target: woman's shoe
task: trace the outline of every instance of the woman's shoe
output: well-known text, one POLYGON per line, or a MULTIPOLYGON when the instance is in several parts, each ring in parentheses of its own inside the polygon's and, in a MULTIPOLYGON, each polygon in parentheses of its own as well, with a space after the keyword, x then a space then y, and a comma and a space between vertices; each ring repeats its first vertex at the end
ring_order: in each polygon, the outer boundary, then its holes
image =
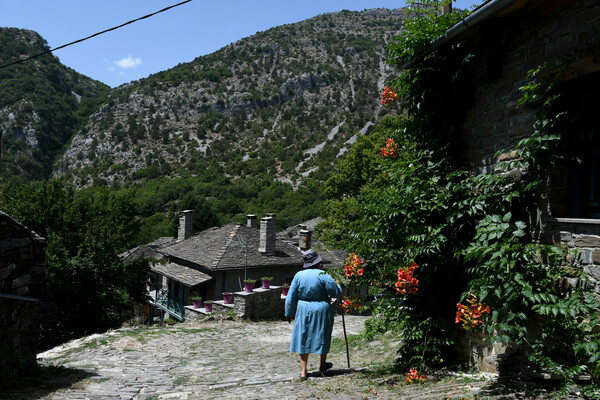
POLYGON ((325 367, 326 368, 320 368, 319 371, 323 372, 328 370, 332 368, 333 366, 334 365, 330 362, 326 362, 325 367))

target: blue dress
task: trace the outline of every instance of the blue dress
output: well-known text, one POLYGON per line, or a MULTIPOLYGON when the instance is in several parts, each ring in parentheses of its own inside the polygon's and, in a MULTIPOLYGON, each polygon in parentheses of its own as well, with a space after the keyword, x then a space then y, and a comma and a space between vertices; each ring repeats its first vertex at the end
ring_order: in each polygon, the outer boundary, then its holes
POLYGON ((311 353, 318 354, 328 353, 330 348, 334 317, 329 302, 329 296, 338 298, 341 294, 341 288, 330 275, 321 270, 312 268, 299 271, 293 278, 285 303, 285 316, 295 318, 289 352, 303 354, 311 353))

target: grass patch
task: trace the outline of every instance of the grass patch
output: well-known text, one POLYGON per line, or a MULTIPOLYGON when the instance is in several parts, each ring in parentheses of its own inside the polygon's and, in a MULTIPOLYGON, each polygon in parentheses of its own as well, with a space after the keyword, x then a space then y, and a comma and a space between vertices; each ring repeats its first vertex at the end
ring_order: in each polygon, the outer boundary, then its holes
POLYGON ((197 333, 201 333, 215 331, 219 329, 213 328, 182 328, 177 330, 179 331, 177 332, 189 333, 193 334, 197 333))
MULTIPOLYGON (((376 370, 380 368, 384 370, 394 365, 397 357, 397 351, 399 344, 399 333, 386 332, 388 333, 380 333, 373 335, 367 335, 364 333, 356 335, 348 335, 348 344, 351 361, 361 366, 376 370)), ((340 354, 346 352, 346 346, 343 338, 332 338, 331 352, 340 354)))
POLYGON ((185 376, 180 376, 175 379, 174 384, 176 386, 181 386, 189 382, 189 377, 185 376))
MULTIPOLYGON (((350 348, 355 348, 365 344, 367 340, 364 336, 360 335, 348 335, 347 340, 348 338, 348 344, 350 348)), ((331 347, 331 351, 345 352, 346 347, 344 338, 332 338, 331 347)))
POLYGON ((102 344, 107 344, 109 340, 104 340, 105 343, 100 343, 99 339, 95 339, 91 340, 85 341, 79 344, 79 346, 75 347, 65 350, 65 352, 59 358, 65 357, 82 352, 85 350, 89 350, 96 349, 102 344))

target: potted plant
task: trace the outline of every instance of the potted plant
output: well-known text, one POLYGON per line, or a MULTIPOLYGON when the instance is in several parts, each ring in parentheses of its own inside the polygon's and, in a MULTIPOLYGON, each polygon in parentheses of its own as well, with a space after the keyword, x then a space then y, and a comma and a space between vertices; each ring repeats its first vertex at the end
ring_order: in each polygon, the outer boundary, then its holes
POLYGON ((286 283, 285 282, 282 286, 282 294, 285 296, 287 296, 289 289, 289 285, 286 283))
POLYGON ((233 301, 233 293, 231 292, 224 292, 222 293, 223 297, 223 300, 224 304, 231 304, 233 301))
POLYGON ((262 288, 264 289, 268 289, 270 288, 270 284, 273 279, 273 277, 263 277, 261 278, 262 284, 262 288))
POLYGON ((253 292, 254 285, 256 281, 255 279, 245 279, 244 281, 245 287, 245 291, 248 292, 253 292))
POLYGON ((198 296, 192 296, 188 299, 191 300, 194 308, 200 308, 202 303, 202 298, 198 296))
POLYGON ((207 312, 212 312, 213 301, 211 300, 206 300, 204 303, 206 313, 207 312))

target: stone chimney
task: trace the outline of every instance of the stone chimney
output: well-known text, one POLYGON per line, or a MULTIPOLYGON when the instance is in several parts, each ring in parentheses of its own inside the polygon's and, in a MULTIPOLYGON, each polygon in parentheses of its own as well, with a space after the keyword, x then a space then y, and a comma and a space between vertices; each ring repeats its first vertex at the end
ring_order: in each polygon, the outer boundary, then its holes
POLYGON ((311 244, 312 232, 309 230, 305 229, 301 229, 299 232, 299 246, 300 250, 305 251, 311 248, 311 244))
POLYGON ((247 227, 249 227, 255 229, 257 228, 257 216, 253 214, 248 214, 247 217, 247 227))
POLYGON ((269 217, 271 217, 273 221, 272 223, 275 228, 276 231, 276 218, 277 214, 275 213, 268 213, 264 216, 269 217))
POLYGON ((192 235, 193 210, 186 210, 182 212, 182 215, 179 220, 178 239, 180 241, 187 239, 192 235))
POLYGON ((275 220, 271 217, 262 217, 260 224, 260 239, 258 251, 265 254, 269 255, 274 253, 276 248, 276 233, 275 220))

